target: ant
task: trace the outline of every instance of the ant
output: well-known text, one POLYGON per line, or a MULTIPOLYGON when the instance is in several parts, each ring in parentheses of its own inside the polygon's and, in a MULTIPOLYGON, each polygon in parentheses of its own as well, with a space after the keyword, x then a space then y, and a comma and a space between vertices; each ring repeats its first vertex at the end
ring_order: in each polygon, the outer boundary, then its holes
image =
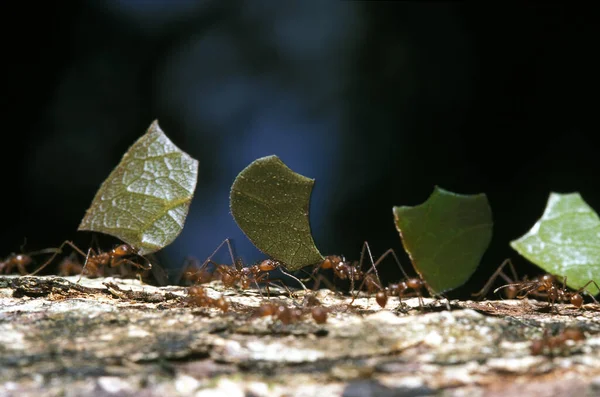
POLYGON ((224 312, 227 312, 229 308, 229 303, 222 296, 216 299, 209 297, 207 293, 205 288, 198 286, 192 286, 187 289, 188 295, 188 302, 197 306, 204 307, 212 307, 217 308, 224 312))
MULTIPOLYGON (((16 267, 20 275, 26 275, 29 273, 26 269, 30 264, 34 262, 33 256, 43 254, 54 253, 56 254, 57 250, 53 248, 48 248, 26 254, 24 253, 18 254, 12 253, 5 258, 4 260, 0 261, 0 274, 11 274, 16 267)), ((25 243, 20 247, 22 252, 25 244, 25 243)))
POLYGON ((586 288, 591 284, 600 290, 600 288, 594 280, 590 280, 582 287, 575 291, 569 291, 566 287, 566 277, 562 279, 562 287, 558 284, 557 277, 550 274, 544 274, 543 276, 530 280, 525 280, 508 284, 495 289, 494 293, 501 289, 507 288, 511 288, 510 293, 520 300, 530 295, 545 296, 548 302, 549 306, 554 307, 556 302, 569 302, 574 306, 578 308, 582 308, 584 301, 582 296, 582 292, 587 292, 594 301, 598 303, 594 297, 586 288))
MULTIPOLYGON (((399 264, 398 259, 393 249, 390 249, 383 254, 375 262, 368 243, 366 240, 363 244, 359 261, 347 261, 343 256, 333 255, 326 256, 322 262, 316 265, 310 276, 314 279, 319 270, 332 269, 334 279, 346 280, 350 281, 350 293, 354 292, 354 287, 355 283, 362 281, 359 290, 365 285, 370 294, 377 290, 382 290, 381 283, 377 271, 377 267, 388 255, 392 255, 399 264), (368 254, 371 262, 371 269, 365 273, 362 269, 362 265, 365 258, 365 254, 368 254), (375 276, 370 273, 374 270, 375 276)), ((327 281, 319 273, 318 281, 322 280, 327 281)))
POLYGON ((249 266, 245 266, 240 258, 236 259, 233 250, 230 239, 225 239, 214 251, 195 273, 188 274, 187 276, 190 280, 197 277, 201 280, 207 280, 207 274, 206 267, 210 264, 214 265, 221 281, 225 286, 230 288, 239 284, 242 289, 248 289, 253 282, 260 291, 259 283, 266 283, 267 292, 269 295, 269 289, 268 285, 275 282, 269 278, 269 272, 279 269, 284 274, 296 280, 306 289, 300 280, 290 274, 283 271, 281 263, 272 259, 266 259, 256 264, 249 266), (214 256, 226 243, 232 261, 232 265, 219 264, 212 260, 214 256))
POLYGON ((268 302, 261 304, 256 310, 253 317, 265 317, 270 316, 275 318, 285 325, 298 322, 309 308, 310 307, 311 316, 317 324, 321 324, 326 323, 328 316, 328 311, 325 307, 321 306, 320 302, 314 295, 310 294, 305 296, 302 307, 290 307, 282 302, 278 303, 268 302))
POLYGON ((0 273, 8 274, 12 273, 15 267, 21 275, 25 275, 28 273, 26 267, 33 262, 31 255, 25 254, 18 254, 12 253, 0 263, 0 273))
POLYGON ((185 283, 197 284, 204 284, 209 282, 213 280, 213 273, 206 268, 201 268, 200 263, 198 259, 194 257, 187 257, 184 262, 183 270, 181 274, 179 284, 187 285, 185 283))
POLYGON ((586 338, 584 334, 580 329, 571 327, 564 330, 556 336, 550 336, 547 328, 545 329, 541 339, 532 340, 530 347, 530 351, 532 355, 541 355, 545 353, 553 355, 556 349, 560 348, 562 352, 568 340, 573 342, 585 340, 586 338))
MULTIPOLYGON (((371 261, 371 268, 367 272, 363 272, 360 266, 351 268, 351 273, 357 281, 363 279, 358 289, 359 292, 365 285, 369 296, 375 292, 375 297, 376 301, 380 307, 384 308, 387 304, 389 296, 398 296, 401 300, 405 295, 406 291, 412 290, 418 296, 420 307, 424 306, 422 295, 422 290, 427 287, 426 283, 420 278, 410 278, 401 265, 399 260, 394 250, 390 248, 385 252, 374 262, 370 248, 366 240, 363 245, 363 249, 361 253, 360 265, 364 259, 365 249, 368 254, 371 261), (402 273, 405 279, 398 283, 389 284, 387 288, 382 287, 377 271, 377 267, 388 255, 392 256, 402 273), (374 276, 371 272, 375 272, 374 276)), ((351 303, 352 304, 356 298, 354 294, 351 303)))
POLYGON ((57 254, 61 253, 64 246, 67 245, 71 246, 76 252, 86 258, 79 278, 85 270, 92 274, 98 274, 100 266, 108 266, 112 268, 125 264, 130 264, 145 271, 151 269, 152 265, 148 262, 147 266, 141 265, 126 257, 134 255, 139 255, 133 247, 127 244, 121 244, 107 252, 101 252, 97 253, 90 247, 86 254, 71 241, 66 240, 61 244, 52 257, 30 275, 34 275, 38 273, 49 264, 50 264, 57 254))
MULTIPOLYGON (((398 283, 393 283, 388 285, 383 294, 388 294, 392 296, 398 296, 401 300, 405 295, 406 291, 413 290, 413 292, 418 298, 420 307, 423 307, 424 305, 422 294, 422 290, 427 288, 426 282, 419 278, 408 278, 398 283)), ((387 295, 384 300, 387 301, 387 295)))
POLYGON ((76 252, 72 252, 69 256, 62 259, 58 266, 58 276, 70 276, 80 274, 84 271, 83 266, 77 259, 76 252))

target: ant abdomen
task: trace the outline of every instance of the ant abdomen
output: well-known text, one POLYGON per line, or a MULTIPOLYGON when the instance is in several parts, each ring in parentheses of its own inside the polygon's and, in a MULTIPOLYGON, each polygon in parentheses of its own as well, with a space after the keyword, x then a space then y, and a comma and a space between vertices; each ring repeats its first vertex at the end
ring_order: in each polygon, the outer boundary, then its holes
POLYGON ((321 306, 317 306, 319 307, 313 307, 311 311, 311 314, 316 323, 321 324, 326 323, 328 316, 328 310, 321 306))
POLYGON ((380 291, 376 293, 376 301, 380 307, 385 308, 385 307, 387 303, 388 299, 387 295, 385 291, 380 291))
POLYGON ((573 294, 570 299, 571 304, 578 308, 581 308, 583 304, 583 299, 581 295, 579 294, 573 294))

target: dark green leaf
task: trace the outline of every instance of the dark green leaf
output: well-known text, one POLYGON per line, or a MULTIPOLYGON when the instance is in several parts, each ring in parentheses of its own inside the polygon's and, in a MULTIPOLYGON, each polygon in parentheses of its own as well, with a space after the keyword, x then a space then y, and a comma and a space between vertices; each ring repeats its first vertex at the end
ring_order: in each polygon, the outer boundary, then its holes
POLYGON ((405 206, 393 208, 396 227, 402 237, 402 241, 415 269, 427 283, 430 289, 436 294, 459 287, 466 282, 476 269, 492 237, 492 214, 485 194, 469 195, 460 195, 435 187, 434 192, 423 204, 412 207, 405 206))
POLYGON ((258 249, 273 258, 284 263, 288 269, 292 271, 321 262, 323 258, 314 243, 309 224, 309 203, 314 180, 293 172, 275 155, 257 159, 241 172, 234 181, 230 196, 231 212, 238 225, 258 249))
POLYGON ((184 224, 197 182, 198 162, 173 144, 159 127, 158 122, 154 121, 146 133, 131 146, 118 165, 102 184, 79 226, 79 230, 95 231, 115 236, 138 250, 139 255, 143 255, 154 252, 170 244, 180 233, 184 224))
MULTIPOLYGON (((569 287, 576 289, 583 287, 589 280, 600 281, 600 219, 596 213, 582 198, 579 193, 562 194, 556 193, 550 193, 546 208, 542 216, 535 224, 530 231, 520 238, 509 244, 520 254, 549 273, 567 278, 566 282, 569 287)), ((598 289, 590 284, 587 289, 594 294, 598 294, 598 289)))

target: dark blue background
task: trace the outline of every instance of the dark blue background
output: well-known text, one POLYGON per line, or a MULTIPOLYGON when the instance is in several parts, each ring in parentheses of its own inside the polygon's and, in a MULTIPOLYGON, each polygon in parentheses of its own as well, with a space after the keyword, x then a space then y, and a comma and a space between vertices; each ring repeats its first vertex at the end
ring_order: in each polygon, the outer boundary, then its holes
MULTIPOLYGON (((70 238, 84 248, 90 245, 90 233, 75 232, 98 187, 129 147, 156 118, 174 143, 200 161, 198 186, 185 229, 177 240, 160 254, 161 263, 175 275, 188 254, 204 259, 226 236, 234 239, 238 253, 249 263, 263 257, 242 234, 229 214, 228 191, 237 173, 257 157, 276 153, 292 170, 316 179, 311 206, 311 222, 316 242, 322 253, 357 258, 364 240, 368 240, 375 255, 389 248, 403 250, 392 221, 392 205, 416 205, 427 199, 435 185, 460 193, 488 193, 495 221, 493 241, 473 279, 457 293, 474 292, 505 257, 513 257, 524 274, 536 271, 507 244, 527 231, 543 211, 549 192, 580 191, 589 204, 600 210, 597 156, 598 109, 597 12, 580 6, 517 4, 495 7, 457 3, 293 1, 110 1, 2 4, 3 69, 1 174, 3 194, 1 256, 17 250, 27 237, 26 251, 57 245, 70 238)), ((391 267, 387 276, 389 281, 399 276, 391 267)))

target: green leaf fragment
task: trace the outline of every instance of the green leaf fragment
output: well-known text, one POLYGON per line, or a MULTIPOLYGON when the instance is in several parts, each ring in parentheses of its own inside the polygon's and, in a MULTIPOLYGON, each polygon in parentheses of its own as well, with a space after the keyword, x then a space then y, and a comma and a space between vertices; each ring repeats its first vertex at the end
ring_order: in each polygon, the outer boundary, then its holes
POLYGON ((285 264, 288 269, 292 271, 321 262, 324 258, 315 246, 309 223, 309 204, 314 180, 293 172, 275 155, 256 159, 237 176, 232 186, 230 196, 231 211, 236 223, 257 248, 271 257, 285 264))
POLYGON ((491 240, 493 223, 491 210, 485 194, 461 195, 447 191, 436 186, 431 196, 422 204, 413 207, 407 206, 393 207, 396 228, 401 236, 404 248, 409 255, 415 269, 426 282, 432 292, 438 294, 458 287, 465 283, 479 265, 481 259, 491 240))
POLYGON ((79 226, 78 230, 95 231, 115 236, 136 249, 140 255, 152 253, 163 248, 172 242, 182 230, 197 182, 198 162, 173 144, 160 128, 155 120, 145 134, 134 143, 124 155, 121 161, 102 184, 79 226))
MULTIPOLYGON (((542 216, 527 233, 518 239, 510 242, 511 247, 521 255, 547 272, 559 276, 566 277, 566 285, 574 289, 578 289, 584 286, 589 280, 600 281, 600 220, 597 214, 582 198, 578 192, 566 194, 551 193, 544 212, 542 216)), ((591 283, 586 289, 594 295, 600 291, 591 283)))

